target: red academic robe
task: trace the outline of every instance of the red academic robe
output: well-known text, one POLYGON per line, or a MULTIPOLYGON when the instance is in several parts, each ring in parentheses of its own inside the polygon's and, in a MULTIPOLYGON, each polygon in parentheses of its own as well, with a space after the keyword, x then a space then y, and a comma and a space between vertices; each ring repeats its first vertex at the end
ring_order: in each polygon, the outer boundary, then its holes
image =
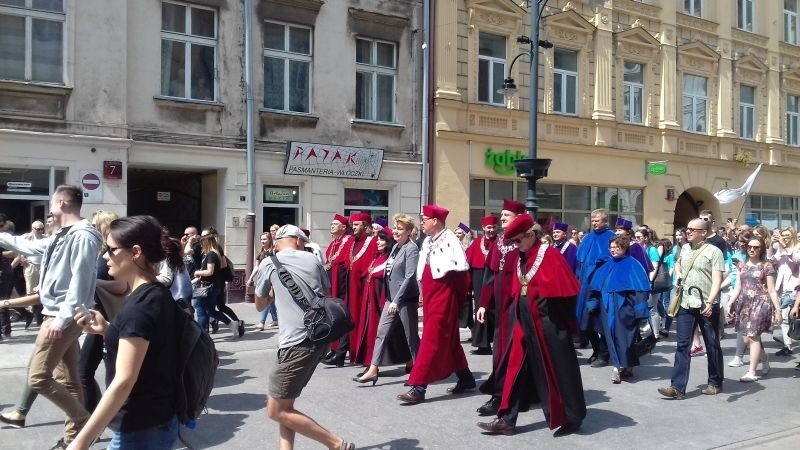
POLYGON ((344 299, 346 295, 346 280, 351 246, 354 240, 350 235, 344 235, 332 241, 326 251, 326 260, 330 267, 329 274, 331 285, 331 295, 334 297, 344 299))
POLYGON ((352 342, 352 353, 356 364, 361 364, 365 366, 370 366, 379 323, 383 307, 386 301, 386 292, 384 278, 386 263, 389 256, 385 253, 378 253, 371 264, 365 282, 363 293, 361 312, 356 329, 357 339, 352 342))
MULTIPOLYGON (((353 242, 348 255, 349 265, 347 293, 346 301, 349 307, 351 317, 356 321, 361 315, 361 311, 363 300, 364 283, 369 270, 370 263, 373 261, 377 252, 377 238, 365 235, 358 238, 353 238, 353 242)), ((349 341, 351 344, 350 358, 351 362, 355 362, 355 353, 352 347, 358 339, 357 327, 349 333, 349 341)))
POLYGON ((468 273, 464 271, 451 271, 438 280, 433 278, 429 264, 425 264, 421 279, 421 292, 424 303, 423 332, 417 357, 408 380, 408 385, 426 385, 446 378, 460 370, 469 368, 460 340, 458 321, 458 312, 460 304, 466 294, 468 287, 468 273))
POLYGON ((492 247, 487 258, 481 295, 481 304, 487 311, 494 310, 496 328, 493 357, 493 367, 497 366, 507 348, 508 338, 510 332, 509 323, 510 310, 513 300, 513 294, 511 288, 511 279, 516 277, 517 264, 519 257, 519 251, 515 244, 511 243, 504 245, 501 236, 492 247))
MULTIPOLYGON (((520 410, 525 411, 530 403, 540 402, 546 419, 552 430, 569 422, 578 423, 585 417, 586 409, 580 372, 569 328, 574 325, 575 317, 573 301, 581 290, 570 267, 556 250, 548 246, 538 271, 529 282, 526 295, 522 295, 522 284, 518 275, 511 280, 514 303, 512 310, 514 322, 510 338, 509 349, 500 364, 499 370, 505 374, 502 380, 490 377, 487 384, 502 382, 502 395, 499 415, 506 414, 515 399, 520 402, 520 410)), ((533 266, 540 248, 538 244, 527 252, 523 272, 527 273, 533 266)))

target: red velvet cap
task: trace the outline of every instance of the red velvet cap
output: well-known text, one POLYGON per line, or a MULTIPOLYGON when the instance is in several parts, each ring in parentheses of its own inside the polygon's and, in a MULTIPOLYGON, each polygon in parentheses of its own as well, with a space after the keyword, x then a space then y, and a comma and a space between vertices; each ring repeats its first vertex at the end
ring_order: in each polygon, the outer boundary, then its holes
POLYGON ((385 233, 390 237, 394 236, 393 235, 392 228, 391 230, 388 226, 384 226, 382 229, 384 233, 385 233))
POLYGON ((334 214, 332 221, 333 220, 338 221, 342 224, 346 226, 349 225, 349 221, 347 217, 339 214, 334 214))
POLYGON ((495 216, 486 216, 482 218, 481 219, 481 224, 482 226, 495 225, 495 226, 499 224, 499 217, 495 216))
POLYGON ((441 221, 444 221, 449 213, 447 209, 438 205, 424 205, 422 209, 423 211, 423 215, 430 218, 435 218, 441 221))
POLYGON ((358 212, 359 213, 355 213, 350 216, 350 221, 353 222, 364 222, 371 223, 372 219, 370 215, 366 213, 358 212))
POLYGON ((506 228, 504 234, 505 239, 510 239, 515 237, 526 232, 534 226, 534 220, 530 215, 526 214, 519 214, 506 228))
POLYGON ((524 204, 513 200, 505 199, 503 203, 502 209, 509 211, 518 215, 526 213, 526 208, 524 204))

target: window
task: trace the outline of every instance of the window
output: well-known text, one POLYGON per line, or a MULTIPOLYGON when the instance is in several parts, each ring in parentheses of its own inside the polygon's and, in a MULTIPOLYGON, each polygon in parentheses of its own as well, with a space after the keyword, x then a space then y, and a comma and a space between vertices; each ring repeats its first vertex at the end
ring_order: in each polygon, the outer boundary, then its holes
POLYGON ((753 17, 754 11, 753 4, 753 0, 737 0, 738 6, 738 21, 737 26, 741 29, 746 31, 753 32, 754 27, 753 22, 753 17))
POLYGON ((625 61, 624 64, 624 79, 623 83, 624 101, 624 121, 630 123, 643 124, 643 109, 644 67, 642 64, 625 61))
POLYGON ((787 120, 786 141, 788 145, 795 146, 800 146, 800 97, 799 96, 787 96, 787 120))
POLYGON ((798 27, 797 12, 798 14, 797 4, 797 0, 784 0, 784 39, 786 43, 797 45, 798 27))
POLYGON ((691 15, 698 17, 702 17, 702 0, 684 0, 684 12, 691 15))
POLYGON ((702 133, 707 132, 707 107, 708 103, 707 88, 707 78, 690 75, 683 75, 683 129, 686 131, 702 133))
POLYGON ((771 195, 766 195, 750 194, 747 199, 745 216, 747 224, 753 226, 757 224, 761 224, 771 230, 778 227, 792 227, 797 229, 798 225, 798 209, 800 206, 800 198, 796 197, 787 197, 771 195))
POLYGON ((364 38, 356 38, 356 119, 382 122, 395 122, 395 99, 397 70, 396 63, 396 47, 394 43, 364 38))
POLYGON ((344 193, 345 197, 344 214, 348 216, 356 212, 364 212, 371 215, 373 221, 378 218, 389 219, 389 190, 367 189, 345 188, 344 193))
POLYGON ((505 100, 503 95, 496 92, 502 87, 505 76, 506 52, 506 37, 485 33, 480 33, 479 40, 478 95, 478 101, 480 102, 503 105, 505 100))
POLYGON ((266 21, 264 29, 264 107, 270 109, 306 113, 310 113, 311 85, 312 37, 311 28, 266 21))
POLYGON ((63 84, 64 80, 64 28, 65 18, 63 0, 0 0, 0 78, 14 80, 63 84))
POLYGON ((577 52, 559 49, 554 49, 554 58, 555 62, 553 88, 553 108, 554 112, 564 114, 576 115, 577 95, 577 52))
POLYGON ((754 139, 755 115, 755 87, 743 85, 740 85, 740 137, 747 139, 754 139))
MULTIPOLYGON (((640 224, 643 216, 643 191, 640 189, 537 183, 536 190, 538 209, 537 221, 547 229, 556 221, 562 221, 577 229, 586 231, 590 228, 589 215, 594 208, 607 208, 609 212, 609 221, 613 224, 619 216, 640 224)), ((470 226, 474 229, 479 229, 480 218, 491 214, 499 216, 503 199, 511 198, 524 203, 526 196, 527 182, 523 181, 472 179, 470 183, 470 226)))
POLYGON ((192 5, 165 1, 162 5, 161 48, 161 95, 171 97, 205 101, 212 101, 216 100, 215 70, 217 38, 217 26, 216 13, 214 9, 192 5))

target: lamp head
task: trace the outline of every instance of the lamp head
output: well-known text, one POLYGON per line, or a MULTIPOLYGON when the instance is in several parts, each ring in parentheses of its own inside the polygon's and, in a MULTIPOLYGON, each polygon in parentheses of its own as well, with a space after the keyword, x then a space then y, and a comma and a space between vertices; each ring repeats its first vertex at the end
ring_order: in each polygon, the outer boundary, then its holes
POLYGON ((503 95, 507 98, 510 98, 518 92, 518 89, 513 78, 509 77, 505 78, 503 83, 502 88, 498 89, 497 92, 503 95))

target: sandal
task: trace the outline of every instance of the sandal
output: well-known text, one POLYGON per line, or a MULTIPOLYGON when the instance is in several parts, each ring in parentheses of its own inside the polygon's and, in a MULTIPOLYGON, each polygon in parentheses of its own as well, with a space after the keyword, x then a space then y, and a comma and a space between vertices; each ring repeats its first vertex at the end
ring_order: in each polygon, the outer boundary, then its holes
POLYGON ((347 440, 342 440, 342 442, 339 448, 341 450, 355 450, 355 444, 351 442, 345 441, 347 440))

